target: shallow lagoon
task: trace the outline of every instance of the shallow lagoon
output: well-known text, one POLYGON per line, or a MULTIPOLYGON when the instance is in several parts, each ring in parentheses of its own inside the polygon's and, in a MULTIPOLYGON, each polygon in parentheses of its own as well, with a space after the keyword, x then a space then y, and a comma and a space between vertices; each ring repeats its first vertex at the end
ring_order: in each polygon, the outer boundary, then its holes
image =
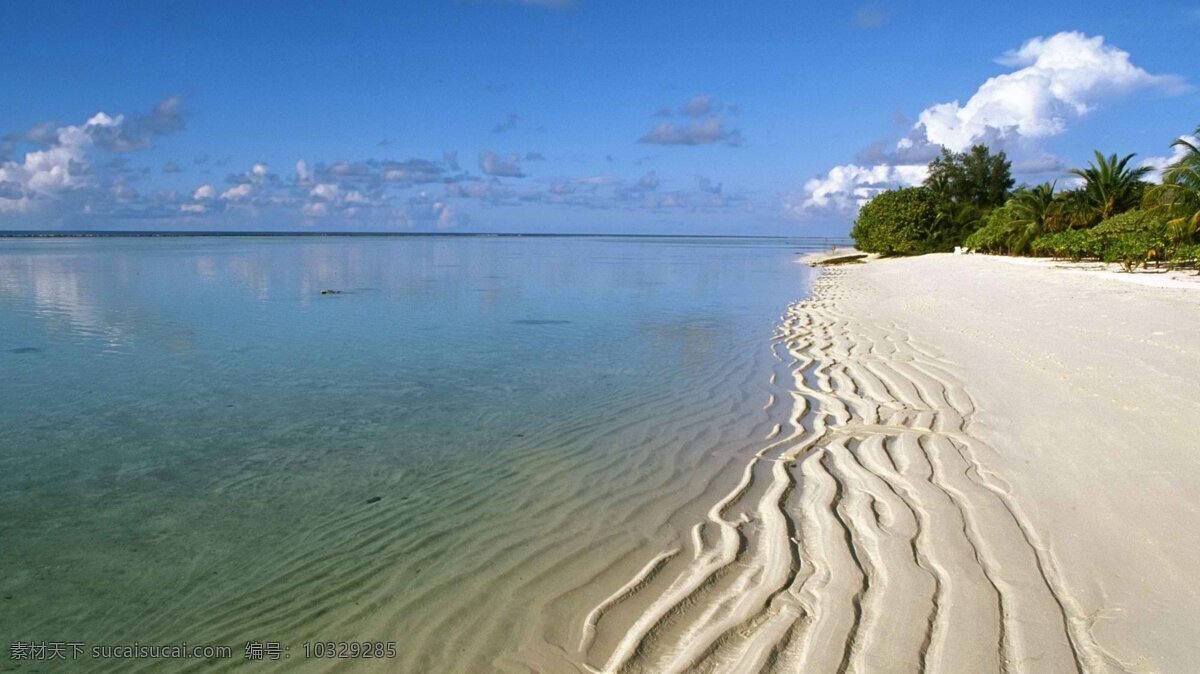
POLYGON ((723 480, 722 468, 753 450, 770 425, 762 408, 771 391, 770 339, 782 310, 807 291, 807 269, 794 263, 799 242, 764 239, 402 237, 398 238, 237 238, 0 240, 0 640, 233 644, 236 656, 247 639, 282 641, 299 660, 304 640, 396 640, 400 660, 376 667, 402 670, 475 671, 569 656, 572 629, 582 609, 620 585, 643 548, 674 535, 688 504, 723 480))

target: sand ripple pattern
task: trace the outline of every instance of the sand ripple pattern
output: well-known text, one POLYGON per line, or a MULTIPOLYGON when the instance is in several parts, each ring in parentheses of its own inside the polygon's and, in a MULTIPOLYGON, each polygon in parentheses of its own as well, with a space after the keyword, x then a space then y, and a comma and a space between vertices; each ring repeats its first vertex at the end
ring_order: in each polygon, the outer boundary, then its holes
POLYGON ((791 305, 776 336, 777 377, 787 393, 774 396, 769 406, 786 411, 763 447, 748 463, 737 486, 711 506, 685 546, 665 548, 588 614, 580 631, 580 656, 594 672, 1043 672, 1104 671, 1109 665, 1088 637, 1087 626, 1060 583, 1050 554, 1010 496, 1010 487, 983 462, 995 450, 970 433, 976 405, 947 363, 912 340, 899 326, 879 326, 839 311, 839 300, 854 287, 839 280, 845 272, 831 271, 817 280, 812 299, 791 305))

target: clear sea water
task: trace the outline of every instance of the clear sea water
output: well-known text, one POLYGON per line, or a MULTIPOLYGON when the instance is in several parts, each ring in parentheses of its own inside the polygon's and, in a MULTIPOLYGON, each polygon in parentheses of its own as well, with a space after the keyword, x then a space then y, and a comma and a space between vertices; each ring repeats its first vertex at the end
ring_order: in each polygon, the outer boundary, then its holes
MULTIPOLYGON (((329 667, 303 658, 304 641, 357 639, 398 642, 396 659, 355 665, 387 671, 521 670, 528 662, 568 661, 582 610, 613 591, 663 540, 681 536, 688 503, 731 478, 722 470, 752 451, 771 426, 762 404, 772 392, 770 342, 781 312, 808 291, 809 271, 794 261, 804 242, 775 239, 523 238, 472 237, 192 238, 0 239, 0 647, 17 640, 232 644, 237 661, 247 639, 286 643, 294 666, 329 667)), ((124 670, 128 665, 90 660, 82 668, 124 670)), ((168 670, 201 666, 173 661, 168 670)))

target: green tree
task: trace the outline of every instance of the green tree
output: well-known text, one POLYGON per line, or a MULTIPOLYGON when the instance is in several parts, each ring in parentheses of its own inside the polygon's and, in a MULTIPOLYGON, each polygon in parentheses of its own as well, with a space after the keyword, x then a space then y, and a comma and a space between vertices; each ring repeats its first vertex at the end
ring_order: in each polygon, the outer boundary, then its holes
POLYGON ((1014 249, 1014 244, 1019 243, 1025 234, 1026 226, 1022 223, 1015 206, 1015 199, 1010 199, 1005 205, 992 210, 985 220, 983 226, 971 233, 964 241, 965 246, 978 252, 1008 254, 1023 252, 1014 249))
MULTIPOLYGON (((1185 154, 1163 172, 1162 183, 1147 190, 1145 206, 1166 219, 1170 236, 1177 243, 1185 244, 1194 240, 1200 231, 1200 144, 1181 137, 1171 145, 1184 149, 1185 154)), ((1196 137, 1200 139, 1200 125, 1196 130, 1196 137)))
POLYGON ((1100 219, 1094 215, 1088 196, 1083 189, 1059 191, 1047 212, 1046 220, 1047 230, 1053 232, 1086 228, 1098 223, 1100 219))
POLYGON ((985 212, 1004 204, 1014 183, 1011 173, 1011 163, 1004 152, 992 154, 986 145, 974 145, 968 152, 955 153, 943 147, 941 156, 929 163, 929 173, 925 183, 941 203, 950 202, 959 205, 970 204, 985 212))
POLYGON ((1150 167, 1130 167, 1129 163, 1135 155, 1131 153, 1120 159, 1115 153, 1106 157, 1095 150, 1095 161, 1085 169, 1071 169, 1070 173, 1080 176, 1085 182, 1083 190, 1089 204, 1094 221, 1105 220, 1135 207, 1141 202, 1147 185, 1142 178, 1151 171, 1150 167))
POLYGON ((937 227, 935 202, 931 193, 923 188, 907 188, 886 191, 879 194, 862 207, 850 233, 860 251, 890 255, 918 254, 935 250, 933 242, 937 239, 937 227))
POLYGON ((939 233, 938 247, 945 248, 961 244, 968 235, 980 227, 991 210, 1004 204, 1014 183, 1011 174, 1011 164, 1003 152, 992 154, 986 145, 975 145, 968 152, 955 153, 943 147, 941 155, 929 164, 929 173, 923 185, 933 197, 937 208, 936 227, 939 233))
POLYGON ((1031 188, 1018 190, 1008 202, 1014 214, 1014 219, 1020 226, 1020 233, 1009 242, 1010 252, 1017 254, 1028 252, 1030 244, 1048 231, 1048 224, 1053 216, 1053 209, 1055 205, 1054 183, 1045 183, 1031 188))

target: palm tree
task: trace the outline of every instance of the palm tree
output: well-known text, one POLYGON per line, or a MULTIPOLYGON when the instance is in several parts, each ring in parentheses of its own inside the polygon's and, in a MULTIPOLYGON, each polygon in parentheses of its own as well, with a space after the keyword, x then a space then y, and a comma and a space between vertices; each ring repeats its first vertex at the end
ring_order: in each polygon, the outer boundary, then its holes
POLYGON ((1046 218, 1047 229, 1054 232, 1072 229, 1088 228, 1096 223, 1087 194, 1081 189, 1062 191, 1057 195, 1047 213, 1046 218))
MULTIPOLYGON (((1180 243, 1189 243, 1200 230, 1200 141, 1180 137, 1171 146, 1184 148, 1184 155, 1163 172, 1161 185, 1154 186, 1146 193, 1146 206, 1166 217, 1171 238, 1180 243)), ((1200 138, 1200 126, 1197 126, 1195 138, 1200 138)))
POLYGON ((1029 189, 1021 189, 1013 195, 1010 202, 1015 215, 1015 222, 1022 227, 1009 245, 1014 254, 1025 252, 1034 239, 1047 232, 1049 222, 1053 217, 1053 208, 1055 204, 1055 183, 1045 183, 1029 189))
POLYGON ((934 199, 936 211, 934 219, 928 223, 928 230, 923 237, 937 248, 946 248, 961 242, 964 237, 976 228, 983 214, 977 204, 953 198, 951 181, 943 174, 929 176, 924 185, 934 199))
POLYGON ((1087 169, 1071 169, 1070 173, 1080 176, 1085 181, 1084 190, 1096 219, 1101 221, 1132 208, 1140 202, 1144 192, 1145 184, 1142 178, 1151 171, 1151 166, 1129 167, 1129 163, 1135 155, 1131 154, 1119 159, 1115 153, 1106 157, 1095 150, 1096 163, 1090 163, 1087 169))

